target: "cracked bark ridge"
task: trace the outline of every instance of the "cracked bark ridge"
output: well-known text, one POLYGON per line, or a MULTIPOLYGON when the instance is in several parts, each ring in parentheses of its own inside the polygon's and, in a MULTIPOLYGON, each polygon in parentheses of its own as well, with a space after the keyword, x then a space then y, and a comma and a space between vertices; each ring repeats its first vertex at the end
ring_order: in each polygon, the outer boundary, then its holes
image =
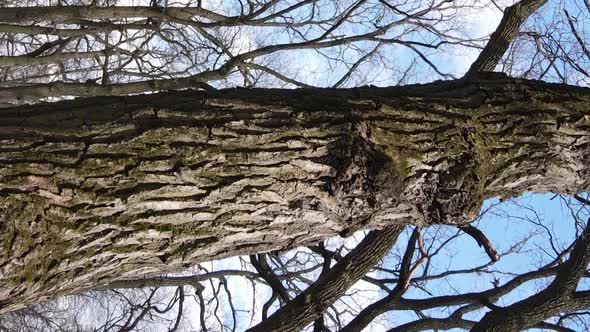
POLYGON ((0 110, 0 311, 5 312, 55 296, 122 281, 176 271, 199 262, 230 256, 290 248, 313 243, 336 234, 346 235, 360 228, 382 228, 388 225, 467 224, 478 212, 483 199, 496 196, 509 197, 527 191, 573 194, 589 187, 590 97, 589 89, 506 78, 461 80, 403 87, 342 89, 233 89, 214 91, 185 91, 123 97, 98 97, 0 110))

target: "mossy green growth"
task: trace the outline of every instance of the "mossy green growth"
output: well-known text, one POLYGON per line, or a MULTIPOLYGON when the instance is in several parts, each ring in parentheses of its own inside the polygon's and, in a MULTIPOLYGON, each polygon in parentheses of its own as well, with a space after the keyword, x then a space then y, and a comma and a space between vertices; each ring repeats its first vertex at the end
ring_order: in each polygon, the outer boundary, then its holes
POLYGON ((57 266, 65 257, 69 244, 65 241, 55 232, 51 232, 49 238, 36 246, 35 255, 26 262, 21 273, 16 276, 17 279, 25 280, 31 282, 40 282, 44 284, 55 276, 50 271, 57 266))
POLYGON ((10 254, 13 243, 16 238, 17 234, 16 229, 15 227, 11 225, 4 229, 3 233, 4 233, 2 245, 3 245, 3 251, 6 256, 9 256, 10 254))
POLYGON ((59 213, 55 214, 46 206, 46 199, 29 195, 11 195, 1 204, 9 203, 10 209, 4 208, 6 220, 10 220, 10 224, 3 227, 3 251, 9 257, 22 257, 24 265, 13 278, 20 281, 39 282, 45 282, 55 275, 48 272, 62 261, 70 245, 63 238, 64 227, 60 226, 60 222, 63 217, 59 213))
POLYGON ((414 147, 409 141, 409 135, 400 134, 393 131, 389 131, 379 128, 373 131, 373 138, 383 152, 393 163, 395 168, 397 168, 397 173, 401 175, 401 179, 409 177, 412 173, 413 164, 415 160, 419 160, 421 157, 421 152, 414 147))
POLYGON ((469 133, 468 139, 470 140, 476 159, 476 164, 474 168, 474 171, 479 180, 479 189, 483 194, 487 180, 496 174, 500 168, 504 159, 494 155, 493 150, 498 147, 499 140, 491 135, 485 135, 485 127, 481 124, 477 124, 472 128, 474 128, 473 132, 469 133))
POLYGON ((2 230, 3 248, 6 255, 9 255, 11 251, 17 253, 22 253, 27 251, 34 243, 34 230, 32 229, 35 221, 39 219, 38 216, 43 213, 41 205, 41 200, 23 195, 12 195, 3 199, 0 203, 0 215, 3 219, 0 229, 2 230))
POLYGON ((412 167, 411 161, 412 157, 410 155, 403 153, 399 152, 397 160, 397 168, 402 179, 407 177, 411 175, 411 165, 412 167))

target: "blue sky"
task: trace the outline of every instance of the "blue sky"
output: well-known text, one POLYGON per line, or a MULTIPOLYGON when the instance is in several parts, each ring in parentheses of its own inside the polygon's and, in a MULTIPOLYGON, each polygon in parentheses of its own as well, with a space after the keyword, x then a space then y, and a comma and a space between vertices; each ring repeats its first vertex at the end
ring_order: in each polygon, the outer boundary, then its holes
MULTIPOLYGON (((526 194, 521 197, 496 205, 481 218, 476 224, 488 237, 500 253, 525 240, 515 253, 506 256, 487 269, 496 272, 460 275, 428 283, 429 288, 435 295, 452 294, 457 292, 482 290, 492 287, 491 281, 497 277, 502 284, 511 277, 508 273, 523 272, 536 268, 551 258, 552 249, 548 239, 548 230, 562 248, 575 240, 575 222, 561 197, 556 197, 552 194, 526 194)), ((297 79, 310 84, 324 86, 340 78, 346 70, 342 66, 333 68, 313 50, 285 52, 281 54, 282 69, 295 75, 297 79)), ((484 251, 468 236, 462 235, 450 243, 433 262, 431 268, 432 273, 475 266, 490 261, 484 251)), ((258 310, 270 295, 269 289, 260 285, 254 295, 251 283, 240 277, 229 277, 229 286, 234 296, 234 303, 238 309, 246 310, 238 313, 238 330, 242 330, 259 319, 259 314, 250 322, 249 307, 254 299, 258 310)), ((430 54, 433 62, 443 71, 459 77, 467 70, 478 53, 478 49, 458 47, 444 47, 441 51, 425 50, 426 54, 430 54)), ((467 10, 461 14, 461 29, 475 39, 485 37, 494 30, 501 18, 502 12, 489 4, 484 8, 467 10)), ((367 62, 361 72, 367 73, 366 84, 390 85, 397 83, 397 78, 392 71, 379 68, 372 62, 367 62)), ((384 53, 392 67, 402 70, 417 56, 412 50, 402 47, 388 47, 384 53)), ((354 289, 367 289, 348 304, 361 308, 384 295, 361 281, 354 289)), ((498 305, 507 305, 537 290, 542 284, 530 283, 498 301, 498 305)), ((422 61, 418 60, 415 67, 416 75, 410 82, 428 82, 440 78, 422 61)), ((248 50, 258 37, 255 32, 245 30, 232 50, 237 53, 248 50)), ((552 0, 543 12, 547 21, 561 3, 576 16, 582 9, 571 1, 561 2, 552 0)), ((239 258, 231 258, 215 262, 202 264, 212 270, 241 268, 239 258)), ((395 264, 400 252, 404 251, 409 233, 409 229, 399 240, 386 264, 395 264)), ((415 317, 414 313, 399 313, 395 312, 382 316, 380 321, 399 323, 415 317)), ((457 229, 447 226, 435 226, 425 231, 425 234, 436 234, 439 242, 442 234, 453 235, 457 229)), ((335 246, 345 243, 351 248, 363 237, 361 232, 348 239, 331 239, 331 244, 335 246)), ((194 327, 198 326, 197 304, 190 301, 187 311, 194 327)), ((405 297, 424 297, 428 295, 412 287, 405 297)), ((204 7, 215 8, 221 6, 222 1, 203 1, 204 7)), ((232 321, 227 307, 219 309, 227 322, 232 321)), ((376 323, 369 328, 374 331, 384 330, 386 326, 376 323)), ((483 210, 497 203, 497 199, 490 199, 484 205, 483 210)), ((427 40, 429 36, 414 34, 408 37, 427 40)), ((513 1, 496 1, 502 5, 510 5, 513 1)), ((348 51, 347 56, 356 55, 354 51, 348 51)), ((136 4, 140 1, 129 0, 129 4, 136 4)), ((360 78, 350 84, 364 81, 360 78)), ((208 287, 206 291, 210 293, 212 288, 208 287)), ((582 219, 588 217, 583 212, 582 219)))
MULTIPOLYGON (((550 247, 546 231, 541 224, 548 228, 559 243, 566 245, 573 241, 575 233, 575 225, 561 198, 550 194, 527 194, 521 197, 497 205, 477 222, 477 226, 486 234, 499 252, 504 252, 517 245, 517 252, 507 255, 487 269, 497 272, 459 275, 428 283, 429 288, 435 295, 452 294, 459 292, 483 290, 492 287, 491 283, 496 277, 503 283, 511 278, 509 273, 530 271, 549 259, 550 247)), ((333 67, 314 50, 287 51, 281 54, 284 71, 292 74, 299 80, 309 84, 323 86, 340 78, 346 72, 344 67, 333 67)), ((490 260, 483 250, 469 236, 461 235, 450 243, 432 263, 430 273, 466 268, 486 263, 490 260)), ((478 49, 459 47, 445 47, 441 50, 426 50, 424 54, 430 54, 433 62, 444 72, 460 77, 469 67, 478 54, 478 49)), ((461 14, 463 31, 475 40, 489 35, 496 27, 502 16, 502 12, 492 5, 483 8, 466 10, 461 14)), ((254 296, 259 310, 262 304, 270 295, 269 289, 261 286, 253 294, 251 284, 242 278, 230 277, 230 285, 237 307, 248 309, 254 296)), ((365 68, 367 84, 386 85, 395 84, 397 78, 389 71, 375 69, 374 64, 368 62, 365 68)), ((417 56, 412 50, 402 47, 389 47, 385 53, 391 60, 393 66, 404 68, 417 56)), ((356 305, 361 308, 382 296, 375 288, 361 282, 353 288, 368 290, 347 305, 356 305)), ((415 318, 415 314, 394 312, 381 317, 382 324, 374 324, 367 330, 378 331, 384 330, 388 321, 398 323, 415 318)), ((529 283, 499 301, 498 305, 507 305, 530 294, 543 285, 529 283)), ((418 60, 415 67, 416 75, 410 82, 428 82, 440 78, 422 61, 418 60)), ((235 52, 246 51, 251 47, 258 36, 245 30, 241 35, 241 39, 234 48, 235 52)), ((240 264, 236 257, 209 264, 211 269, 238 268, 240 264)), ((238 322, 238 331, 259 320, 259 314, 252 323, 249 312, 240 312, 238 322)), ((424 233, 455 234, 456 228, 441 226, 435 226, 424 233)), ((403 252, 409 231, 400 238, 392 254, 403 252)), ((413 288, 407 292, 406 297, 424 297, 428 295, 413 288)), ((344 241, 351 247, 362 238, 362 232, 344 241)), ((211 8, 222 6, 221 1, 203 2, 211 8)), ((481 210, 498 203, 497 199, 489 199, 481 210)), ((548 18, 555 10, 552 6, 544 9, 548 18)), ((331 239, 332 244, 336 246, 342 243, 343 239, 331 239)), ((415 34, 408 37, 425 40, 429 38, 415 34)), ((510 5, 515 1, 496 1, 501 5, 510 5)), ((227 307, 224 311, 226 319, 231 320, 227 307)), ((347 55, 354 56, 356 52, 350 51, 347 55)), ((470 317, 475 319, 480 313, 470 317)), ((486 44, 482 39, 480 45, 486 44)))

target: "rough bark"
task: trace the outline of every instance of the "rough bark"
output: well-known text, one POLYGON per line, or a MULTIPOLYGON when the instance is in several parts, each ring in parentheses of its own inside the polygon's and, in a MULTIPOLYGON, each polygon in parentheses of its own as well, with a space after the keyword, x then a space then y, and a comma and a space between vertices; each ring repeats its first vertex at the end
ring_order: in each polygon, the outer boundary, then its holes
POLYGON ((103 97, 3 109, 0 114, 0 313, 57 295, 71 293, 117 281, 179 270, 194 263, 229 256, 289 248, 363 228, 379 228, 390 225, 446 223, 467 224, 477 213, 484 198, 495 196, 508 197, 527 191, 573 194, 589 186, 590 89, 498 77, 485 80, 462 80, 404 87, 344 89, 234 89, 215 91, 186 91, 124 97, 103 97))

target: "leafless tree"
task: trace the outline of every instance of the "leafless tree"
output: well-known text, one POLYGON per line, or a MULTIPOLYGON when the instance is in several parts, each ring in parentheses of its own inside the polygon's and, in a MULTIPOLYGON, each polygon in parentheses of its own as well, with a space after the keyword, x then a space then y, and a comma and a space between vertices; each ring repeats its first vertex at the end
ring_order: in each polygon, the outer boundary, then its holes
MULTIPOLYGON (((549 281, 571 260, 572 250, 582 242, 587 218, 589 214, 587 197, 563 198, 564 216, 572 215, 565 226, 562 219, 553 223, 546 220, 532 207, 517 199, 489 206, 477 220, 487 217, 484 223, 530 223, 533 233, 523 234, 519 241, 504 244, 505 250, 488 256, 488 260, 467 262, 460 267, 450 267, 448 255, 458 255, 454 250, 481 251, 494 250, 489 240, 478 250, 476 244, 481 244, 481 232, 446 226, 434 226, 424 229, 414 228, 399 237, 393 236, 388 245, 396 242, 386 255, 352 288, 332 302, 306 329, 316 331, 359 331, 372 324, 390 327, 392 331, 419 331, 433 329, 471 329, 478 325, 471 317, 502 312, 501 318, 506 319, 505 308, 498 306, 498 302, 513 302, 520 297, 529 302, 534 302, 533 292, 541 294, 551 287, 549 281), (554 227, 568 228, 581 235, 574 243, 557 236, 554 227), (531 264, 518 271, 499 263, 513 256, 531 264), (407 322, 400 324, 399 320, 375 319, 393 315, 405 317, 407 322), (536 286, 526 288, 522 296, 522 286, 536 281, 536 286), (447 286, 459 281, 473 286, 447 286), (516 206, 523 211, 515 216, 512 212, 516 206)), ((144 320, 141 329, 152 328, 190 330, 191 323, 202 330, 238 331, 257 321, 265 322, 271 312, 285 306, 327 276, 333 264, 340 261, 352 251, 345 243, 321 243, 316 246, 285 253, 260 254, 243 258, 240 270, 218 269, 211 271, 203 265, 179 275, 119 282, 104 286, 107 290, 67 298, 73 304, 60 309, 51 303, 34 306, 4 317, 6 321, 18 324, 22 330, 41 330, 26 326, 40 317, 50 330, 71 326, 80 326, 89 319, 80 313, 83 306, 90 306, 105 321, 94 318, 100 331, 129 329, 144 320), (253 297, 245 299, 236 299, 234 278, 244 279, 242 284, 251 284, 253 297), (182 316, 182 302, 178 304, 181 294, 198 309, 198 320, 182 316), (153 299, 157 288, 168 289, 169 299, 153 299), (181 307, 170 316, 156 305, 158 300, 162 308, 181 307)), ((581 291, 555 313, 539 311, 541 318, 529 321, 528 326, 566 332, 586 325, 587 320, 585 294, 581 291)), ((290 329, 301 330, 291 320, 274 330, 290 329)), ((572 268, 567 268, 568 276, 573 277, 572 268)))
MULTIPOLYGON (((201 329, 236 330, 239 319, 227 278, 238 275, 270 289, 270 298, 252 305, 250 331, 298 331, 302 329, 360 331, 386 312, 412 311, 418 318, 394 327, 393 331, 458 328, 480 331, 515 331, 531 327, 565 330, 572 319, 584 322, 588 291, 577 288, 590 260, 583 206, 589 199, 578 193, 588 188, 590 93, 586 88, 523 79, 559 77, 560 82, 584 85, 586 47, 580 14, 564 4, 554 4, 561 14, 548 25, 531 26, 527 18, 547 8, 547 1, 523 0, 504 8, 493 2, 504 14, 498 27, 485 43, 461 29, 463 10, 483 5, 475 1, 419 1, 397 4, 390 1, 268 1, 229 2, 214 7, 198 2, 155 1, 125 5, 112 1, 5 4, 0 13, 1 74, 0 151, 0 230, 3 252, 0 258, 0 311, 6 312, 59 295, 104 289, 98 298, 121 302, 100 329, 133 330, 153 319, 174 331, 181 326, 186 299, 192 297, 198 308, 201 329), (489 273, 493 263, 518 250, 526 240, 501 253, 473 222, 485 198, 509 198, 527 191, 575 195, 567 201, 578 228, 577 239, 566 245, 555 241, 549 228, 532 219, 546 233, 555 257, 533 270, 493 281, 491 288, 453 295, 434 295, 431 282, 465 273, 489 273), (431 271, 439 252, 461 234, 474 239, 491 261, 465 270, 431 271), (436 59, 436 55, 454 49, 482 49, 464 77, 448 81, 382 88, 361 85, 380 79, 390 85, 454 78, 436 59), (318 82, 289 67, 293 58, 313 52, 334 75, 318 82), (196 274, 168 275, 201 262, 241 254, 250 255, 242 270, 209 270, 200 264, 196 274), (525 282, 553 277, 535 293, 503 308, 496 302, 525 282), (334 235, 349 235, 360 229, 373 229, 351 250, 330 248, 319 241, 334 235), (385 294, 364 309, 352 305, 359 279, 385 294), (388 54, 401 48, 414 54, 406 63, 394 62, 388 54), (302 254, 279 255, 276 251, 308 244, 302 254), (533 39, 534 48, 520 50, 513 41, 533 39), (417 290, 429 295, 426 299, 407 297, 417 290), (163 297, 157 296, 160 287, 175 287, 163 297), (389 251, 393 265, 379 264, 389 251), (521 79, 491 72, 496 67, 521 79), (382 70, 376 75, 367 69, 377 63, 382 70), (518 59, 534 54, 528 66, 518 59), (87 98, 45 103, 74 96, 87 98), (296 87, 300 89, 271 89, 267 86, 296 87), (396 245, 406 228, 409 235, 396 245), (477 311, 484 317, 470 318, 477 311)), ((43 306, 8 314, 7 328, 42 311, 43 306)), ((77 326, 75 317, 56 324, 47 320, 51 315, 39 314, 38 326, 77 326)))
POLYGON ((399 5, 384 1, 351 0, 347 1, 232 1, 214 5, 193 1, 147 1, 133 1, 134 6, 123 6, 114 1, 72 1, 51 7, 6 7, 0 19, 1 42, 6 46, 0 59, 3 80, 1 94, 2 102, 64 96, 121 95, 151 91, 216 86, 308 86, 319 84, 335 87, 367 84, 376 78, 365 69, 376 64, 388 72, 380 77, 387 83, 412 81, 408 73, 419 62, 427 65, 438 75, 447 78, 453 76, 440 70, 432 56, 454 45, 477 49, 476 38, 468 37, 468 31, 461 31, 461 9, 480 5, 477 0, 469 0, 456 3, 445 1, 417 1, 399 5), (339 75, 318 82, 301 76, 307 74, 292 66, 297 57, 309 57, 310 53, 339 75), (404 48, 413 53, 414 60, 407 62, 394 61, 385 55, 393 49, 404 48))

